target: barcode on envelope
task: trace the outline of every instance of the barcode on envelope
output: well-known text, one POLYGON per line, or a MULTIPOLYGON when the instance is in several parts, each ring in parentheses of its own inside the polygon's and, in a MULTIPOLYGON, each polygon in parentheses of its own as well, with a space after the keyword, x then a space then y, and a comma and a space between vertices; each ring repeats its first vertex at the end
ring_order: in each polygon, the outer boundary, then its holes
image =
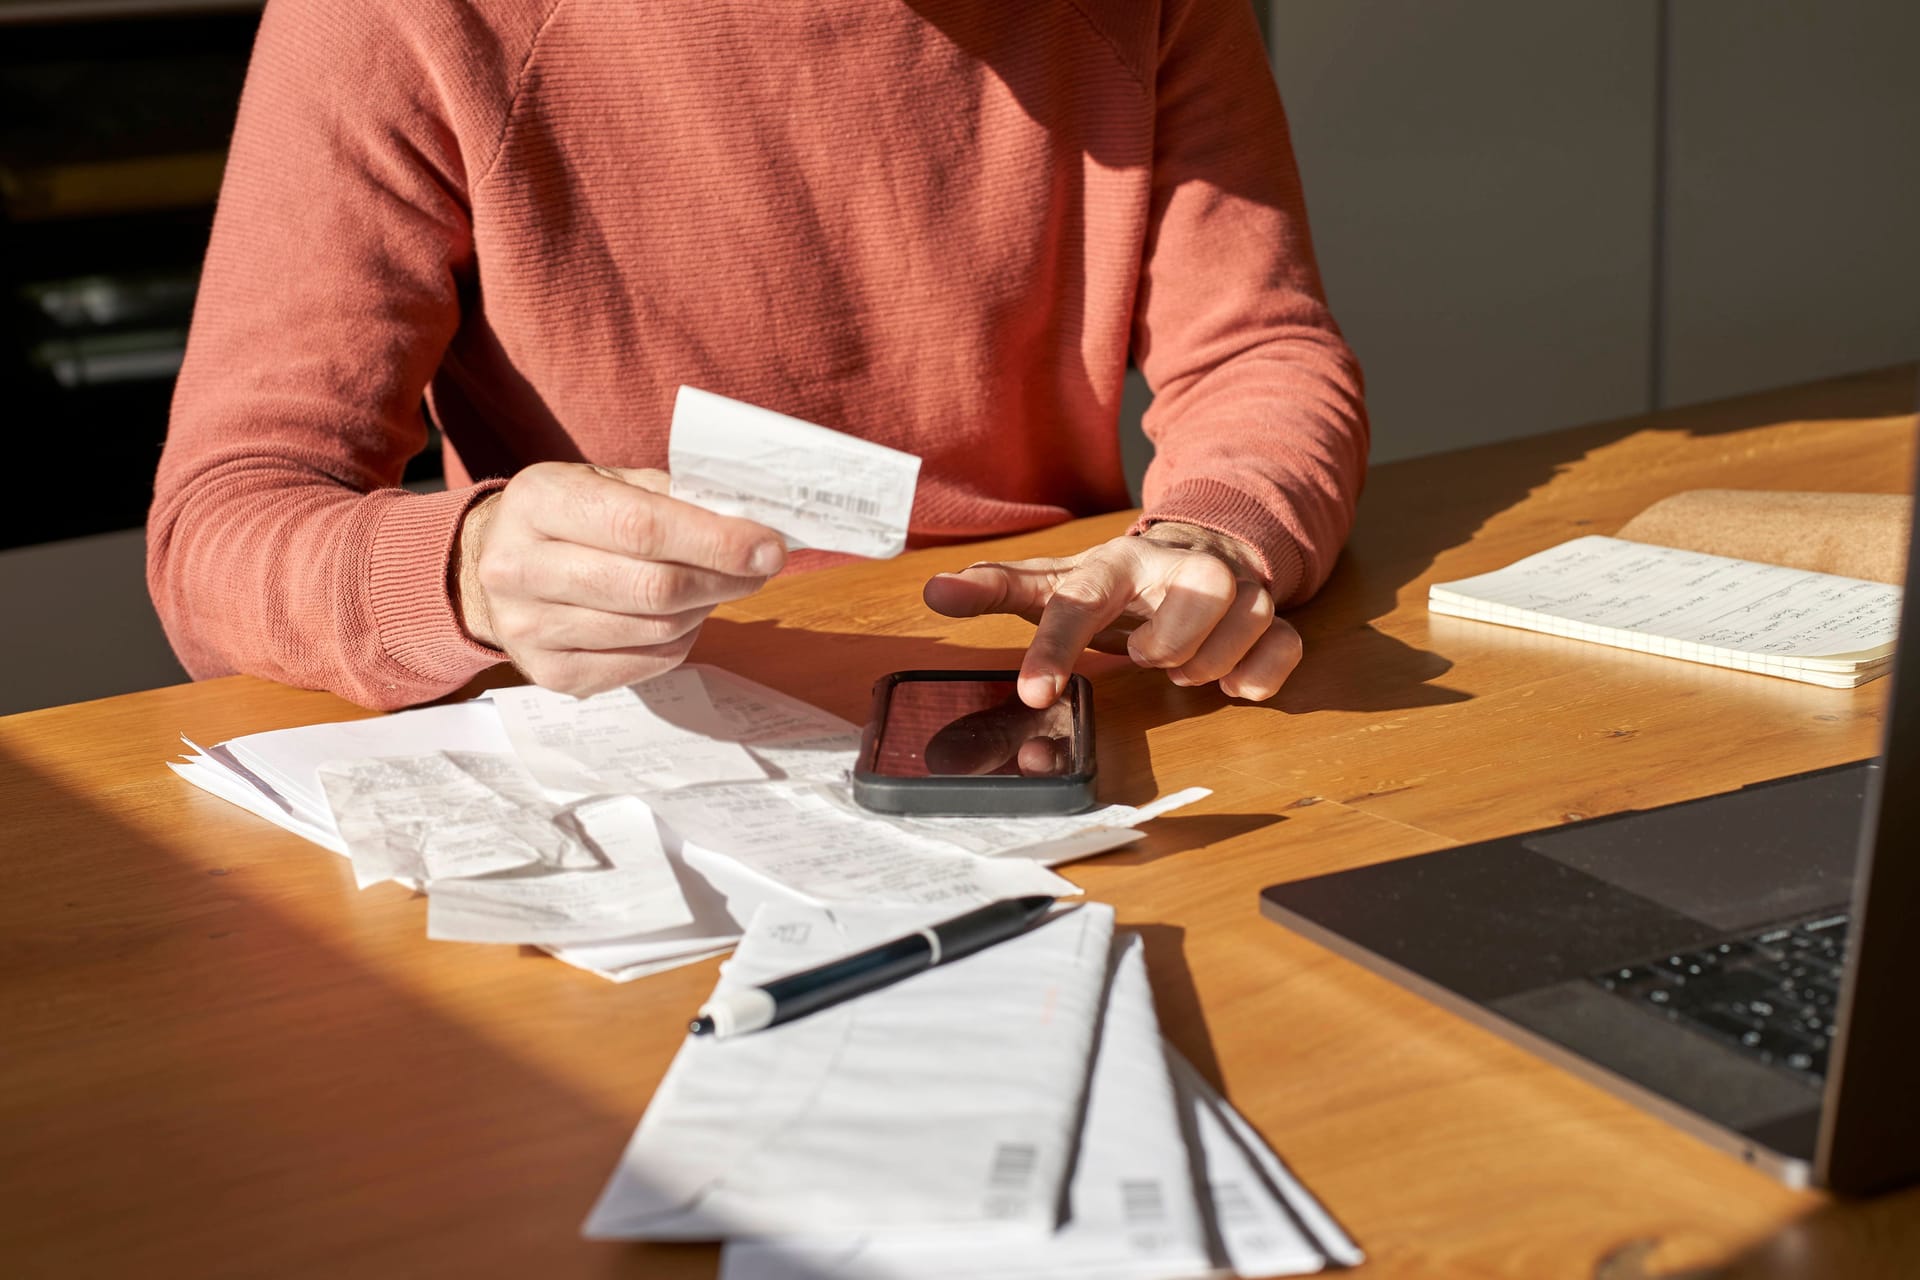
POLYGON ((1165 1217, 1165 1207, 1161 1185, 1155 1180, 1123 1180, 1120 1185, 1124 1221, 1130 1226, 1139 1226, 1162 1221, 1165 1217))
POLYGON ((1217 1219, 1224 1223, 1247 1221, 1259 1217, 1258 1212, 1246 1189, 1238 1182, 1214 1182, 1209 1185, 1217 1219))
POLYGON ((806 486, 795 486, 795 496, 802 501, 836 508, 869 518, 878 517, 883 506, 879 501, 861 496, 819 489, 806 486))
POLYGON ((1025 1189, 1033 1174, 1037 1161, 1037 1150, 1032 1144, 1002 1143, 996 1147, 988 1178, 988 1186, 995 1191, 1013 1191, 1025 1189))

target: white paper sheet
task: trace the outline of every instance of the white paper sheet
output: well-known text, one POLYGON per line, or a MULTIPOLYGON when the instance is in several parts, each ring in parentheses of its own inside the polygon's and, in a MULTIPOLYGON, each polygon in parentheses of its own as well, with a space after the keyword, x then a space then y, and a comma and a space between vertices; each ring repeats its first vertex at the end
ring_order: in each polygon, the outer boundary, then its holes
POLYGON ((248 735, 221 745, 306 821, 330 828, 329 807, 318 777, 319 767, 332 761, 387 756, 394 757, 423 755, 444 751, 508 754, 512 752, 490 699, 480 698, 460 703, 415 709, 365 719, 303 726, 248 735))
POLYGON ((704 664, 688 664, 685 669, 698 672, 722 721, 727 739, 744 745, 778 778, 819 781, 841 781, 855 763, 862 738, 860 727, 805 702, 722 669, 704 664))
POLYGON ((903 829, 988 857, 1013 856, 1051 866, 1119 848, 1146 835, 1134 827, 1211 795, 1210 788, 1190 787, 1137 807, 1114 804, 1075 815, 1006 817, 984 816, 952 817, 921 817, 889 816, 887 820, 903 829))
POLYGON ((810 900, 823 903, 912 904, 967 906, 1024 894, 1070 895, 1079 892, 1072 884, 1031 861, 982 859, 941 841, 912 833, 849 806, 830 783, 763 782, 696 787, 654 794, 648 798, 657 815, 686 840, 728 856, 810 900))
POLYGON ((193 752, 184 759, 166 763, 175 774, 196 787, 342 856, 347 856, 346 846, 332 826, 329 814, 324 825, 301 816, 278 794, 237 764, 223 748, 202 749, 183 736, 182 740, 193 752))
MULTIPOLYGON (((609 941, 550 947, 553 954, 571 964, 619 981, 730 950, 757 909, 770 903, 782 906, 804 905, 806 900, 730 858, 682 841, 675 832, 664 828, 659 834, 694 919, 684 926, 609 941)), ((646 808, 637 798, 619 797, 594 804, 624 804, 646 808)))
MULTIPOLYGON (((1123 935, 1118 941, 1093 1064, 1083 1129, 1068 1194, 1067 1220, 1045 1240, 954 1240, 949 1236, 872 1238, 840 1241, 813 1236, 732 1241, 723 1254, 721 1280, 901 1280, 973 1280, 977 1277, 1084 1277, 1088 1280, 1155 1280, 1206 1274, 1214 1266, 1176 1096, 1165 1059, 1139 935, 1123 935)), ((938 1108, 944 1099, 929 1094, 926 1105, 938 1108)))
POLYGON ((726 739, 728 726, 714 706, 698 671, 681 667, 642 683, 579 699, 531 685, 494 691, 494 699, 506 735, 516 753, 541 784, 556 791, 577 794, 635 793, 707 782, 766 778, 766 771, 744 747, 726 739))
POLYGON ((682 385, 678 392, 670 430, 669 463, 672 496, 720 513, 748 518, 780 532, 790 548, 813 548, 879 558, 894 556, 904 549, 921 459, 915 456, 717 394, 682 385))
POLYGON ((694 918, 648 810, 631 797, 612 797, 577 806, 567 817, 583 831, 608 865, 585 870, 522 869, 478 878, 433 880, 429 887, 427 935, 436 940, 547 945, 598 942, 667 930, 692 923, 694 918))
POLYGON ((556 820, 560 808, 542 797, 534 781, 511 755, 465 752, 438 752, 426 755, 337 761, 320 767, 319 775, 336 827, 347 847, 360 887, 392 879, 420 886, 442 879, 477 876, 518 867, 541 866, 557 870, 599 867, 601 861, 574 833, 556 820))
POLYGON ((668 872, 664 886, 656 877, 604 869, 560 872, 507 872, 478 878, 438 880, 430 886, 426 935, 434 940, 553 945, 596 942, 684 924, 691 918, 668 872))
POLYGON ((727 954, 733 947, 729 944, 709 950, 678 954, 662 959, 635 963, 619 967, 603 967, 594 961, 592 947, 553 947, 547 949, 556 959, 610 981, 622 984, 727 954))
MULTIPOLYGON (((806 1230, 878 1235, 935 1230, 1041 1239, 1056 1226, 1108 972, 1112 909, 1090 903, 983 951, 793 1022, 727 1040, 687 1038, 583 1229, 591 1239, 711 1239, 806 1230)), ((762 982, 877 943, 945 913, 767 908, 757 913, 721 984, 762 982)))

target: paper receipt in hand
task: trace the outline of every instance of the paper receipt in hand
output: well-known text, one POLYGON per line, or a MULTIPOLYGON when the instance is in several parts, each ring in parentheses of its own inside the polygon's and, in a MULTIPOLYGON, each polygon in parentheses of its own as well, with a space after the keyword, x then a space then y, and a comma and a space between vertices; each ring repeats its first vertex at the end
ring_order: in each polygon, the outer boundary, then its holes
POLYGON ((884 559, 903 551, 921 461, 918 457, 804 421, 684 385, 676 397, 669 444, 671 496, 716 512, 752 519, 782 533, 790 549, 810 548, 884 559))

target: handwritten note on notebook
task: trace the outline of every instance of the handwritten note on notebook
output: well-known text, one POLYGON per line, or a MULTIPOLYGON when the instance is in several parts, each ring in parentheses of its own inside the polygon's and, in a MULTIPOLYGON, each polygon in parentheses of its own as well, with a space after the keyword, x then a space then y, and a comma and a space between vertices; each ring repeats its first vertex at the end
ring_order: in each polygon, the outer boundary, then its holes
POLYGON ((1885 672, 1893 649, 1901 590, 1878 583, 1592 535, 1565 543, 1494 572, 1429 588, 1430 611, 1834 687, 1852 687, 1885 672))

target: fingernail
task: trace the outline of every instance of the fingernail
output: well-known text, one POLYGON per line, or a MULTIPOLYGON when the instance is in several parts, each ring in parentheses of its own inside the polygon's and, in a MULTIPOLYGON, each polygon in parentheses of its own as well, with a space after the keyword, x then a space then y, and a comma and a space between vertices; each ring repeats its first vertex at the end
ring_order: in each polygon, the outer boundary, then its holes
POLYGON ((768 542, 760 544, 753 552, 750 563, 754 572, 761 575, 770 575, 776 572, 782 567, 784 560, 784 549, 775 543, 768 542))
POLYGON ((1173 683, 1182 687, 1191 687, 1195 683, 1181 671, 1176 670, 1168 672, 1168 679, 1173 683))
POLYGON ((1022 676, 1016 684, 1021 698, 1029 707, 1038 709, 1051 704, 1058 696, 1059 686, 1059 678, 1042 675, 1022 676))

